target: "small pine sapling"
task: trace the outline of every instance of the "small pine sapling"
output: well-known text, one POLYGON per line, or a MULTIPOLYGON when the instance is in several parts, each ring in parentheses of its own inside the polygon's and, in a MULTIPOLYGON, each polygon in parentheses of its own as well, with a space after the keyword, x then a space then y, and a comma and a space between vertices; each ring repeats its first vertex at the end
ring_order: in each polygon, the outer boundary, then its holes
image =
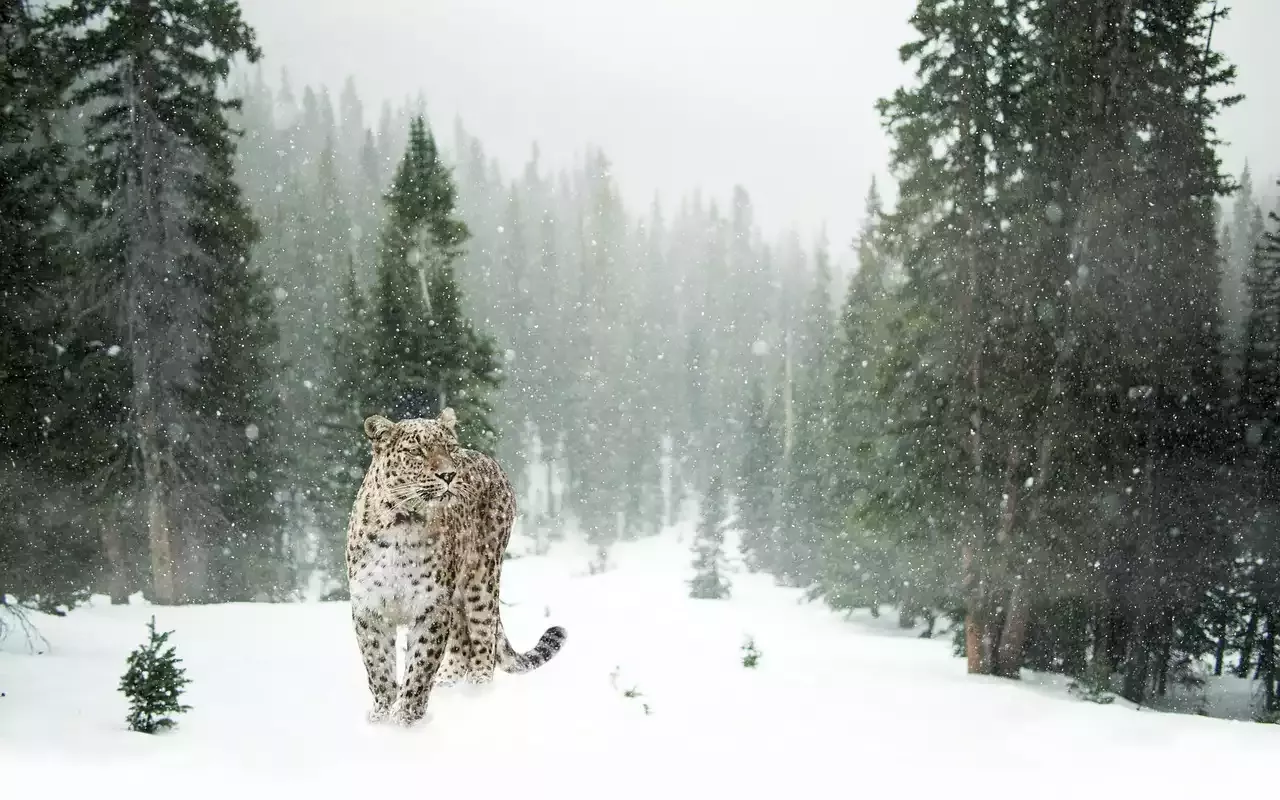
POLYGON ((729 597, 731 585, 724 576, 726 561, 723 550, 724 542, 725 498, 721 480, 718 475, 712 477, 705 500, 705 507, 701 512, 693 544, 695 577, 690 581, 690 597, 697 599, 722 599, 729 597))
POLYGON ((150 734, 175 726, 175 722, 167 715, 185 713, 190 707, 179 702, 180 697, 189 682, 172 645, 166 646, 172 631, 157 633, 153 615, 148 625, 149 638, 146 643, 133 651, 127 659, 127 669, 121 680, 119 690, 129 698, 131 709, 126 721, 130 730, 150 734))
POLYGON ((756 647, 753 637, 748 637, 741 649, 742 655, 742 663, 743 667, 751 669, 757 667, 761 653, 756 647))

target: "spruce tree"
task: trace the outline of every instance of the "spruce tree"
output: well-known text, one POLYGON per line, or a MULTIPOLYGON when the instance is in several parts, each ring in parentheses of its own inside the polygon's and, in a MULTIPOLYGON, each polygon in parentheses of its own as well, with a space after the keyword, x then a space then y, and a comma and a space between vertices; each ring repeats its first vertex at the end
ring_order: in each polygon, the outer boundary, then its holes
POLYGON ((273 335, 270 297, 248 257, 258 232, 233 178, 235 143, 225 115, 239 104, 217 94, 234 58, 258 59, 254 36, 233 0, 215 0, 197 5, 180 0, 80 0, 51 10, 50 19, 69 35, 68 56, 79 77, 72 99, 88 113, 87 134, 92 180, 81 299, 97 329, 81 335, 119 344, 125 375, 127 416, 114 469, 144 512, 151 568, 150 598, 159 604, 216 597, 246 598, 250 591, 280 589, 274 567, 261 567, 282 557, 269 483, 275 430, 264 380, 274 371, 266 352, 273 335))
POLYGON ((821 543, 840 522, 844 511, 835 492, 831 428, 833 399, 833 366, 836 347, 831 301, 832 276, 824 234, 815 251, 815 275, 797 327, 798 333, 793 349, 794 441, 787 472, 781 511, 782 537, 787 555, 784 570, 795 585, 811 586, 821 570, 820 557, 821 543))
POLYGON ((180 702, 185 686, 190 683, 172 645, 167 644, 172 631, 157 633, 153 615, 148 624, 148 641, 133 651, 127 658, 127 669, 120 682, 119 689, 130 701, 130 711, 127 717, 127 724, 130 730, 150 734, 173 727, 176 723, 169 715, 185 713, 191 707, 180 702))
MULTIPOLYGON (((892 531, 900 529, 896 523, 880 531, 878 503, 892 495, 880 493, 881 471, 892 466, 880 463, 896 431, 885 405, 888 383, 902 364, 895 358, 890 332, 899 310, 891 286, 887 223, 875 178, 867 192, 864 221, 856 243, 858 267, 849 283, 839 322, 840 330, 835 346, 830 442, 833 495, 845 504, 823 541, 823 564, 818 586, 832 607, 844 609, 867 607, 876 615, 881 604, 894 598, 894 586, 900 562, 892 531)), ((906 509, 894 509, 883 516, 895 516, 906 509)))
POLYGON ((477 330, 463 313, 461 292, 453 268, 469 235, 468 227, 454 215, 455 193, 449 169, 441 161, 434 138, 422 117, 415 117, 410 126, 408 145, 387 198, 388 220, 383 231, 373 300, 372 361, 365 404, 394 418, 431 417, 448 404, 458 413, 460 436, 466 447, 492 454, 496 444, 489 394, 501 384, 500 365, 494 340, 477 330))
POLYGON ((1276 646, 1273 633, 1280 611, 1280 548, 1274 535, 1280 496, 1272 478, 1280 464, 1280 366, 1275 355, 1280 351, 1280 231, 1280 215, 1272 211, 1258 247, 1253 252, 1245 278, 1248 294, 1239 400, 1234 420, 1238 444, 1235 450, 1240 489, 1248 492, 1259 511, 1239 533, 1239 548, 1226 586, 1214 586, 1206 628, 1216 639, 1216 672, 1229 645, 1240 652, 1236 672, 1241 678, 1250 675, 1263 681, 1263 715, 1276 711, 1276 646))
POLYGON ((324 534, 319 545, 318 566, 328 580, 332 599, 344 597, 346 582, 345 548, 347 519, 368 462, 368 448, 362 432, 362 423, 369 409, 367 377, 370 371, 373 326, 367 301, 360 289, 353 260, 349 260, 346 275, 340 286, 338 316, 330 345, 331 383, 323 388, 326 400, 318 432, 325 449, 324 467, 317 498, 317 519, 324 534))
POLYGON ((736 504, 739 510, 740 548, 744 561, 750 569, 772 572, 779 562, 778 543, 783 475, 781 471, 782 443, 778 428, 760 385, 757 381, 752 387, 747 424, 746 455, 741 469, 736 504))
MULTIPOLYGON (((1031 630, 1079 624, 1080 614, 1045 612, 1064 598, 1105 597, 1090 621, 1096 652, 1122 653, 1125 696, 1136 697, 1155 682, 1149 666, 1187 643, 1171 620, 1187 618, 1178 592, 1201 597, 1222 567, 1223 528, 1200 518, 1185 486, 1213 486, 1212 466, 1220 463, 1222 376, 1215 297, 1220 280, 1211 200, 1226 188, 1212 150, 1211 118, 1222 102, 1211 92, 1230 83, 1231 71, 1208 41, 1217 14, 1204 14, 1201 2, 1106 4, 920 0, 912 21, 919 35, 901 51, 919 79, 880 104, 894 141, 892 165, 901 182, 893 226, 904 278, 890 330, 891 356, 878 378, 888 425, 868 495, 882 531, 932 544, 931 551, 958 564, 965 615, 964 649, 971 671, 1017 677, 1031 630), (1085 507, 1106 514, 1107 524, 1088 524, 1085 507)), ((1059 641, 1084 641, 1065 627, 1050 634, 1059 641)))
POLYGON ((721 599, 729 596, 731 586, 725 574, 727 565, 724 550, 724 538, 726 522, 725 491, 719 474, 712 476, 707 493, 701 505, 693 549, 695 556, 692 566, 696 573, 690 584, 690 597, 698 599, 721 599))
MULTIPOLYGON (((74 205, 75 166, 59 136, 56 114, 67 85, 59 36, 22 0, 1 0, 0 5, 0 199, 0 395, 0 450, 6 454, 0 467, 0 601, 2 607, 10 598, 51 612, 84 598, 99 554, 92 511, 86 502, 89 465, 104 452, 104 437, 79 424, 74 413, 81 401, 82 348, 68 349, 64 329, 66 282, 74 262, 66 221, 74 205)), ((124 590, 112 586, 114 597, 124 590)))
POLYGON ((1255 250, 1263 244, 1263 213, 1256 200, 1251 167, 1247 163, 1241 173, 1231 206, 1230 222, 1222 226, 1223 237, 1219 246, 1225 260, 1223 284, 1221 290, 1223 301, 1223 336, 1230 345, 1233 353, 1239 351, 1245 332, 1250 306, 1248 278, 1255 250))

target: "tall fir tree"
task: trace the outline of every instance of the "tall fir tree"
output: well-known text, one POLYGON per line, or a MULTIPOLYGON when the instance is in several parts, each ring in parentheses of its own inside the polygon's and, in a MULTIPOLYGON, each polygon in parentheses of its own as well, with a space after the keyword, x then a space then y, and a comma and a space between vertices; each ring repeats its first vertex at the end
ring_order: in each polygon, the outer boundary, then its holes
POLYGON ((373 300, 372 367, 365 405, 397 418, 434 416, 447 405, 456 409, 463 446, 492 454, 496 441, 489 396, 502 381, 495 341, 478 331, 464 315, 460 288, 453 268, 469 235, 468 227, 455 215, 455 193, 450 171, 442 162, 434 139, 422 117, 415 117, 410 126, 408 145, 387 198, 388 220, 383 231, 373 300))
POLYGON ((373 322, 368 302, 360 288, 353 259, 349 258, 346 277, 340 285, 338 319, 334 326, 329 351, 332 366, 330 383, 323 388, 325 403, 318 433, 325 450, 324 468, 316 498, 316 514, 321 535, 317 560, 319 569, 326 581, 326 597, 345 598, 346 586, 345 548, 347 519, 368 462, 368 447, 362 431, 363 420, 369 410, 367 377, 371 369, 373 322))
POLYGON ((116 483, 143 506, 150 561, 149 598, 158 603, 235 598, 285 591, 277 568, 285 554, 272 511, 274 421, 264 382, 274 370, 265 352, 273 335, 270 296, 248 256, 258 232, 233 178, 234 136, 225 114, 239 104, 217 95, 234 57, 258 58, 254 36, 233 0, 216 0, 196 6, 181 0, 78 0, 50 11, 50 20, 68 34, 68 56, 79 77, 72 99, 87 111, 92 191, 81 299, 99 340, 119 344, 126 369, 126 424, 120 428, 116 483))
POLYGON ((932 552, 957 556, 965 621, 963 645, 971 671, 1017 677, 1029 639, 1082 642, 1080 617, 1053 610, 1091 601, 1096 652, 1121 653, 1126 695, 1138 699, 1152 682, 1149 664, 1180 645, 1172 621, 1194 610, 1182 597, 1201 596, 1221 566, 1222 527, 1203 518, 1181 486, 1213 486, 1214 430, 1221 431, 1221 366, 1214 298, 1219 281, 1211 199, 1226 188, 1212 150, 1211 118, 1223 102, 1210 92, 1231 82, 1232 72, 1208 41, 1216 18, 1198 2, 1110 4, 920 1, 912 20, 920 35, 901 52, 917 69, 918 81, 880 104, 894 141, 893 168, 902 178, 893 226, 905 272, 891 329, 892 359, 880 377, 888 434, 873 507, 899 510, 894 536, 945 526, 932 552), (1092 504, 1108 513, 1108 524, 1092 531, 1080 512, 1092 504))
POLYGON ((746 453, 740 473, 736 502, 738 510, 738 527, 741 531, 740 548, 744 562, 751 570, 763 570, 781 577, 779 543, 782 492, 784 476, 781 467, 783 443, 778 424, 774 417, 775 409, 767 402, 762 386, 757 382, 752 385, 751 401, 748 408, 746 453))

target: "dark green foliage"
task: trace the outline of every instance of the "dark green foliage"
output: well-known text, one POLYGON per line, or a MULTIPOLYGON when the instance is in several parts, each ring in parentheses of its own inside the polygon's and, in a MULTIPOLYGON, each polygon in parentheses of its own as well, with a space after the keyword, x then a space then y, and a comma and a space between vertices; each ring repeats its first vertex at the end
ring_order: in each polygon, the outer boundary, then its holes
POLYGON ((1068 691, 1082 700, 1102 705, 1111 704, 1115 698, 1111 686, 1111 672, 1104 658, 1093 658, 1089 662, 1085 675, 1069 684, 1068 691))
POLYGON ((59 353, 66 283, 72 261, 69 213, 74 206, 75 164, 68 159, 68 148, 60 142, 56 114, 69 79, 60 67, 63 39, 22 0, 0 1, 0 181, 0 360, 0 451, 5 454, 0 470, 0 601, 7 596, 49 612, 82 601, 98 564, 98 548, 89 525, 92 512, 78 482, 98 442, 68 429, 68 417, 81 398, 73 380, 79 373, 72 353, 59 353))
MULTIPOLYGON (((247 599, 259 590, 274 595, 290 587, 282 566, 285 557, 271 491, 276 475, 274 402, 266 383, 276 369, 269 354, 275 335, 271 298, 249 259, 258 231, 233 177, 235 146, 226 115, 239 105, 217 94, 233 59, 259 57, 253 34, 232 0, 194 4, 181 0, 77 0, 49 11, 49 21, 65 34, 67 58, 77 74, 72 100, 85 111, 90 201, 84 208, 85 241, 77 284, 76 339, 111 343, 120 356, 101 371, 98 383, 114 392, 101 417, 83 418, 84 425, 117 433, 113 458, 99 469, 98 481, 134 511, 148 534, 151 599, 164 603, 211 599, 247 599)), ((128 569, 126 548, 110 544, 104 531, 104 547, 114 582, 128 569)))
MULTIPOLYGON (((358 286, 354 264, 350 262, 339 295, 338 322, 334 325, 331 349, 332 379, 318 432, 326 454, 323 471, 316 494, 316 517, 324 535, 320 544, 319 567, 331 584, 346 585, 345 545, 348 516, 369 461, 368 443, 363 433, 365 398, 368 392, 365 377, 369 369, 372 325, 366 299, 358 286)), ((331 598, 340 598, 346 590, 342 587, 331 598)))
POLYGON ((846 306, 834 423, 837 472, 851 503, 848 527, 827 538, 822 586, 830 603, 847 607, 893 602, 904 619, 963 606, 962 648, 971 671, 1016 677, 1030 646, 1037 664, 1082 674, 1089 646, 1120 674, 1126 697, 1163 692, 1173 665, 1206 652, 1203 635, 1187 635, 1193 620, 1206 618, 1202 602, 1229 572, 1231 528, 1244 518, 1228 502, 1225 362, 1217 295, 1222 282, 1212 199, 1229 188, 1213 152, 1212 117, 1235 99, 1215 95, 1234 75, 1207 39, 1216 18, 1202 2, 1108 4, 920 0, 911 21, 917 34, 900 52, 917 77, 879 105, 894 144, 891 163, 900 182, 896 210, 881 215, 874 193, 846 306))
POLYGON ((272 355, 276 335, 271 298, 259 271, 239 262, 215 282, 210 305, 210 349, 221 355, 206 360, 202 376, 201 413, 215 415, 224 427, 218 474, 226 477, 217 500, 218 520, 208 533, 212 555, 210 597, 219 601, 282 600, 294 590, 293 556, 279 532, 282 520, 272 495, 277 486, 287 485, 288 475, 283 474, 279 419, 272 380, 279 368, 272 355))
POLYGON ((690 597, 701 599, 720 599, 729 597, 731 586, 725 574, 727 564, 724 552, 724 537, 726 521, 725 494, 723 485, 719 475, 714 475, 702 504, 693 547, 695 558, 692 564, 696 574, 690 582, 690 597))
POLYGON ((463 313, 461 292, 452 267, 469 235, 468 227, 455 216, 453 182, 448 168, 442 163, 433 137, 420 116, 410 126, 408 146, 387 198, 388 218, 382 237, 373 301, 372 368, 364 404, 396 419, 433 416, 448 404, 458 413, 460 437, 465 447, 492 454, 496 441, 489 394, 500 385, 501 372, 494 340, 476 330, 463 313))
POLYGON ((761 654, 757 648, 752 637, 748 637, 741 649, 743 667, 751 669, 757 668, 761 654))
POLYGON ((179 701, 189 681, 172 645, 167 644, 172 631, 157 633, 154 615, 148 623, 148 641, 133 651, 127 658, 127 669, 120 682, 119 689, 129 699, 130 711, 127 717, 127 724, 130 730, 150 734, 173 727, 177 723, 169 716, 188 712, 191 707, 179 701))

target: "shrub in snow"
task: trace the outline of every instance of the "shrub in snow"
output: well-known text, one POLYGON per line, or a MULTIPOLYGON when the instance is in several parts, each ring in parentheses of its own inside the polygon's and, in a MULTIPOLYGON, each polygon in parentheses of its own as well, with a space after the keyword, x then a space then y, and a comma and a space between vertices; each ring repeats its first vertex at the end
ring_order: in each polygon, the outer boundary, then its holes
POLYGON ((176 724, 168 715, 186 712, 191 708, 178 701, 189 681, 171 645, 165 647, 172 631, 157 633, 153 616, 148 624, 149 640, 132 652, 127 659, 127 669, 118 688, 129 698, 131 708, 126 721, 130 730, 151 734, 176 724))
POLYGON ((1068 692, 1082 700, 1099 704, 1111 704, 1116 697, 1110 692, 1111 673, 1103 658, 1095 658, 1090 660, 1083 676, 1068 685, 1068 692))
POLYGON ((746 668, 754 668, 757 666, 761 653, 756 647, 753 638, 749 637, 741 648, 742 656, 742 665, 746 668))
MULTIPOLYGON (((616 667, 614 671, 610 674, 610 682, 614 689, 618 691, 625 697, 629 699, 640 699, 642 695, 637 686, 626 689, 622 689, 619 685, 620 667, 616 667)), ((645 715, 650 715, 652 712, 651 708, 647 702, 641 700, 641 706, 645 715)))

